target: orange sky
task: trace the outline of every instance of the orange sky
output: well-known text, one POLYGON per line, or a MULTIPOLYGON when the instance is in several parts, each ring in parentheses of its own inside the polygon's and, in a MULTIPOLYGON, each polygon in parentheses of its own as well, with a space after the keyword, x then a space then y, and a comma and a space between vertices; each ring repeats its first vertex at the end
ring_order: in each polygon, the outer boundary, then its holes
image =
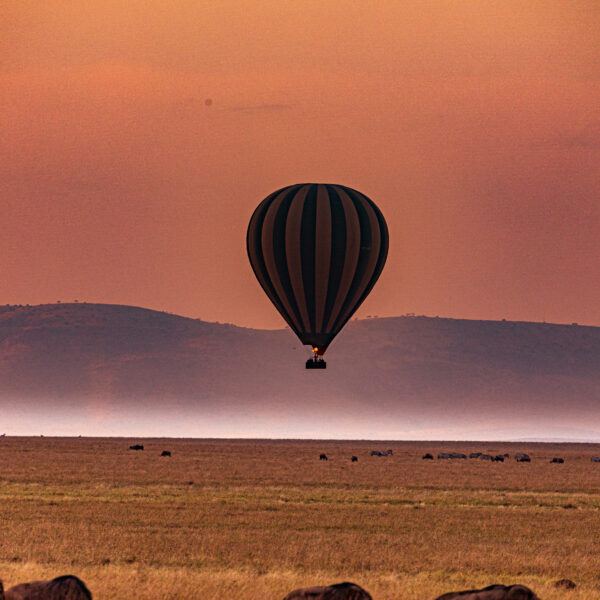
POLYGON ((107 1, 92 3, 47 0, 43 2, 7 2, 0 7, 0 304, 80 300, 138 305, 206 319, 260 327, 281 327, 283 323, 255 280, 245 253, 245 229, 255 205, 275 188, 302 181, 334 182, 354 187, 369 195, 383 211, 390 229, 390 254, 383 275, 358 314, 400 315, 407 312, 454 317, 600 323, 600 5, 594 1, 415 1, 378 3, 268 0, 203 2, 107 1))

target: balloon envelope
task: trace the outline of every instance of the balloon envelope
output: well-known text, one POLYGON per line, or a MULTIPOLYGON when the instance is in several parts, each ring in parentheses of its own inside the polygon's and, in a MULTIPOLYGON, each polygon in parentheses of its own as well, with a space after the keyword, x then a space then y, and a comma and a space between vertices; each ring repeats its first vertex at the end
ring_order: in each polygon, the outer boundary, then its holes
POLYGON ((378 279, 387 258, 389 235, 384 217, 372 200, 356 190, 341 185, 306 183, 285 187, 273 193, 260 203, 252 215, 247 232, 247 249, 250 262, 257 278, 267 295, 303 344, 311 344, 318 354, 323 354, 327 347, 364 300, 378 279))

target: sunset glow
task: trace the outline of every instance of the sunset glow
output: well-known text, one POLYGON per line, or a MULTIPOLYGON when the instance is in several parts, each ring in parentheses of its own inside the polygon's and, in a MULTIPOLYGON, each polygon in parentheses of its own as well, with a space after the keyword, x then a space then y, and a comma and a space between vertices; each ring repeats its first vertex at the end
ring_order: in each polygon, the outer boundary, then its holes
POLYGON ((245 231, 254 208, 271 190, 302 181, 334 182, 357 188, 373 199, 385 215, 390 231, 390 252, 386 269, 358 316, 413 313, 456 317, 588 323, 599 325, 600 181, 600 10, 596 2, 413 2, 365 4, 267 0, 252 2, 197 2, 5 3, 0 10, 0 188, 3 222, 0 244, 0 303, 40 303, 78 300, 138 305, 195 317, 257 327, 283 327, 283 321, 256 283, 245 254, 245 231))

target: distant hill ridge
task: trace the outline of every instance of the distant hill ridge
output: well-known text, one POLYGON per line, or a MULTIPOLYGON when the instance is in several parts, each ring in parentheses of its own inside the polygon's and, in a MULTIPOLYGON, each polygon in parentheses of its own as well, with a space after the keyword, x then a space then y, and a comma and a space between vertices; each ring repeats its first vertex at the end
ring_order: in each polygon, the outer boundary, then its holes
POLYGON ((34 306, 0 306, 0 400, 33 398, 64 402, 76 399, 103 398, 138 404, 188 405, 203 408, 232 406, 261 411, 276 407, 297 412, 310 405, 330 406, 333 414, 343 414, 345 406, 399 416, 450 413, 461 419, 475 413, 498 418, 510 410, 528 418, 566 408, 582 419, 600 404, 600 327, 502 321, 484 321, 421 317, 376 318, 350 322, 327 351, 328 369, 323 372, 306 372, 303 363, 310 353, 289 330, 266 331, 208 322, 131 306, 71 303, 34 306))

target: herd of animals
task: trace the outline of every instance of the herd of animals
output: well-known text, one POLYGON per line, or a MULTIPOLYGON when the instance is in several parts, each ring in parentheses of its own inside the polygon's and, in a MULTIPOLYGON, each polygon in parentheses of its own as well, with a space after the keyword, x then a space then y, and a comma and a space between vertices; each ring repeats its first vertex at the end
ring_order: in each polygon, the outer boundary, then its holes
MULTIPOLYGON (((437 460, 448 459, 477 459, 495 462, 503 462, 511 456, 508 453, 493 455, 481 452, 473 452, 468 455, 458 452, 451 452, 447 453, 443 452, 437 454, 437 460)), ((371 450, 370 456, 384 457, 393 455, 393 449, 381 450, 371 450)), ((514 453, 515 462, 531 462, 531 457, 525 453, 514 453)), ((129 445, 129 449, 137 451, 144 450, 143 444, 129 445)), ((548 462, 553 463, 562 464, 566 461, 561 457, 554 457, 548 462)), ((435 460, 432 453, 427 453, 422 456, 422 460, 435 460)), ((160 457, 171 457, 171 451, 162 450, 160 457)), ((327 461, 329 457, 324 453, 320 453, 319 459, 327 461)), ((600 456, 592 456, 590 461, 600 463, 600 456)), ((352 454, 350 462, 358 462, 358 457, 352 454)))
MULTIPOLYGON (((74 575, 64 575, 48 581, 37 581, 18 584, 5 591, 0 580, 0 600, 92 600, 92 594, 84 582, 74 575)), ((336 584, 296 589, 288 594, 283 600, 372 600, 371 594, 358 585, 349 581, 336 584)), ((541 600, 532 590, 522 585, 508 585, 494 584, 482 589, 451 592, 439 596, 436 600, 541 600)), ((468 458, 502 462, 511 456, 507 453, 494 456, 480 452, 472 452, 468 458)), ((438 454, 437 459, 467 459, 467 454, 456 452, 438 454)), ((575 584, 566 578, 555 582, 555 586, 573 590, 575 584)), ((531 458, 526 453, 517 453, 513 456, 517 462, 530 462, 531 458)), ((389 449, 384 451, 374 450, 369 455, 381 457, 393 455, 393 450, 389 449)), ((145 449, 141 443, 129 446, 130 450, 139 451, 145 449)), ((553 457, 550 462, 555 463, 565 463, 562 457, 553 457)), ((170 458, 171 452, 164 449, 160 456, 170 458)), ((433 460, 434 456, 427 452, 421 459, 433 460)), ((320 453, 319 460, 328 460, 326 453, 320 453)), ((592 456, 591 462, 600 462, 600 457, 592 456)), ((352 455, 351 462, 357 462, 359 457, 352 455)))
MULTIPOLYGON (((37 581, 18 584, 4 591, 0 580, 0 600, 92 600, 92 595, 84 582, 76 576, 70 575, 64 575, 48 581, 37 581)), ((296 589, 288 594, 283 600, 372 600, 371 594, 358 585, 349 581, 336 584, 296 589)), ((541 600, 530 588, 519 584, 515 585, 508 585, 494 584, 482 589, 451 592, 439 596, 436 600, 541 600)), ((574 589, 577 585, 567 578, 554 583, 556 587, 567 589, 574 589)))
MULTIPOLYGON (((468 455, 458 452, 452 452, 448 453, 438 453, 437 460, 448 459, 476 459, 485 460, 493 462, 503 462, 511 456, 508 453, 493 455, 480 452, 473 452, 468 455)), ((531 457, 525 453, 516 453, 514 456, 516 462, 531 462, 531 457)), ((370 455, 379 457, 393 455, 393 451, 391 449, 383 451, 372 450, 370 455)), ((562 464, 566 461, 561 457, 554 457, 548 462, 553 463, 562 464)), ((422 456, 422 460, 435 460, 432 453, 427 453, 422 456)), ((591 456, 591 462, 600 462, 600 456, 591 456)), ((320 453, 319 460, 328 460, 326 453, 320 453)), ((353 455, 350 462, 357 462, 359 457, 353 455)))
MULTIPOLYGON (((503 462, 508 458, 510 458, 510 454, 486 454, 482 452, 471 452, 467 458, 476 458, 482 460, 488 460, 492 462, 503 462)), ((460 458, 466 459, 467 455, 460 452, 439 452, 437 460, 460 458)), ((523 452, 517 452, 514 459, 518 462, 531 462, 531 457, 523 452)), ((395 453, 391 450, 371 450, 371 456, 389 456, 395 453)), ((564 458, 556 456, 548 462, 561 464, 565 462, 564 458)), ((434 456, 428 452, 421 457, 424 460, 434 460, 434 456)), ((319 456, 319 460, 329 460, 326 454, 322 452, 319 456)), ((593 462, 600 462, 600 456, 593 456, 589 459, 593 462)), ((349 459, 353 462, 358 462, 358 456, 353 456, 349 459)))

